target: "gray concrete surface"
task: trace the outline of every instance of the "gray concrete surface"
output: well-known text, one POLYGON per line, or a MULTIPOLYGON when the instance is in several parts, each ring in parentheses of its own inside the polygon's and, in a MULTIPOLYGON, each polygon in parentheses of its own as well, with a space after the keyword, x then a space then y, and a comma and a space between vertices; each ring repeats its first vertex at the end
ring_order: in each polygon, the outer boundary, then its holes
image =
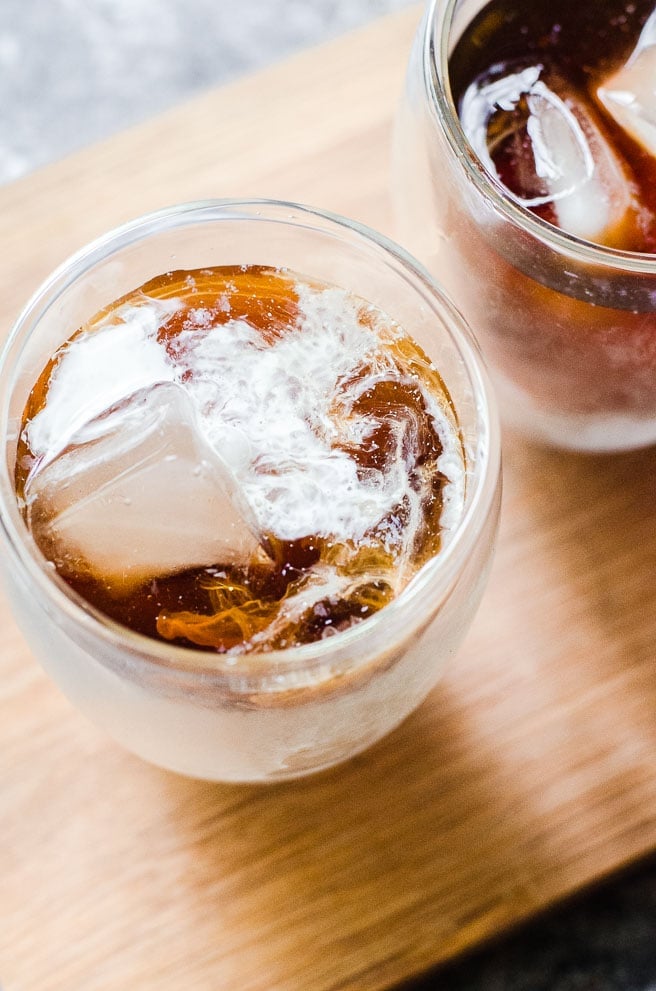
POLYGON ((371 18, 406 6, 413 0, 0 0, 0 183, 12 180, 36 167, 164 109, 204 87, 235 78, 300 49, 356 27, 371 18))

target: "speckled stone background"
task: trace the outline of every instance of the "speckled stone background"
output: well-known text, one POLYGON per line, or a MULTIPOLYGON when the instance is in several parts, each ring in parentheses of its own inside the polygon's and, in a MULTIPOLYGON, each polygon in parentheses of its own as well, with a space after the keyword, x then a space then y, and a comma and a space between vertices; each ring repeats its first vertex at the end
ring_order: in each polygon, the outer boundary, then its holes
MULTIPOLYGON (((36 167, 156 113, 203 88, 230 80, 407 4, 411 0, 0 0, 0 182, 8 182, 36 167)), ((438 988, 442 991, 656 991, 656 863, 636 867, 628 877, 615 880, 555 911, 501 942, 425 979, 416 989, 438 988)))
POLYGON ((372 18, 407 6, 411 0, 0 0, 0 181, 8 181, 69 151, 138 121, 207 86, 221 83, 280 59, 294 51, 349 30, 372 18))

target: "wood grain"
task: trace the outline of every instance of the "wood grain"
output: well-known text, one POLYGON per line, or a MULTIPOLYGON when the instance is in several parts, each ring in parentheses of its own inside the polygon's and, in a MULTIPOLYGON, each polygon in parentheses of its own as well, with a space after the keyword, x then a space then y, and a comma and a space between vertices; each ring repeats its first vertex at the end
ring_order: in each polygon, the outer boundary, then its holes
MULTIPOLYGON (((164 991, 381 989, 453 956, 656 846, 656 592, 656 450, 601 459, 545 451, 506 435, 504 504, 499 548, 488 591, 469 637, 447 676, 419 711, 386 741, 342 768, 296 783, 267 788, 206 785, 160 772, 121 751, 72 709, 36 666, 2 602, 0 609, 0 982, 20 991, 164 991)), ((419 11, 412 9, 239 84, 207 95, 1 190, 0 318, 4 332, 27 295, 71 250, 120 221, 171 202, 214 196, 276 196, 327 206, 388 230, 387 166, 390 125, 419 11)))

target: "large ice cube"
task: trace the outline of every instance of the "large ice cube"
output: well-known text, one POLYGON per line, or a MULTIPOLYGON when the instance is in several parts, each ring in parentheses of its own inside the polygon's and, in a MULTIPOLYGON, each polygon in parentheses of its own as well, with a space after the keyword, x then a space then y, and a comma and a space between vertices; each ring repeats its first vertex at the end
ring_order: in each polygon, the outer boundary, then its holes
POLYGON ((487 75, 475 81, 464 94, 461 109, 462 125, 472 145, 489 172, 503 182, 518 201, 529 209, 551 205, 558 226, 576 236, 602 242, 619 226, 633 205, 631 187, 620 161, 604 136, 595 118, 594 109, 552 70, 540 65, 529 65, 499 77, 487 75))
POLYGON ((597 97, 615 121, 649 152, 656 157, 656 9, 647 21, 632 55, 624 66, 597 89, 597 97))
MULTIPOLYGON (((36 466, 26 483, 25 494, 29 523, 37 539, 64 574, 77 572, 103 578, 119 596, 147 580, 191 567, 246 562, 258 546, 250 513, 241 500, 231 473, 201 433, 194 408, 183 387, 172 383, 162 383, 135 393, 77 430, 64 451, 48 463, 36 466)), ((232 436, 229 441, 233 447, 241 440, 232 436)))
POLYGON ((64 450, 77 430, 133 393, 159 382, 172 382, 175 377, 175 369, 157 339, 158 327, 180 307, 177 300, 150 300, 146 296, 139 303, 125 304, 94 319, 83 333, 78 334, 56 351, 54 367, 48 382, 47 404, 26 425, 26 439, 31 451, 38 457, 52 458, 64 450))

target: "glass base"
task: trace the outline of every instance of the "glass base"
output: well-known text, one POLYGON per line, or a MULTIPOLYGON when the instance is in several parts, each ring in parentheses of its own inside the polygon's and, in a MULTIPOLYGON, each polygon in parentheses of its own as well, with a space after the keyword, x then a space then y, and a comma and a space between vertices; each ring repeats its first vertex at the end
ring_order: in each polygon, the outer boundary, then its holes
POLYGON ((616 453, 656 445, 656 416, 632 416, 621 413, 561 413, 540 407, 532 397, 498 373, 493 371, 493 375, 502 421, 518 432, 532 439, 551 446, 573 451, 593 453, 616 453))

